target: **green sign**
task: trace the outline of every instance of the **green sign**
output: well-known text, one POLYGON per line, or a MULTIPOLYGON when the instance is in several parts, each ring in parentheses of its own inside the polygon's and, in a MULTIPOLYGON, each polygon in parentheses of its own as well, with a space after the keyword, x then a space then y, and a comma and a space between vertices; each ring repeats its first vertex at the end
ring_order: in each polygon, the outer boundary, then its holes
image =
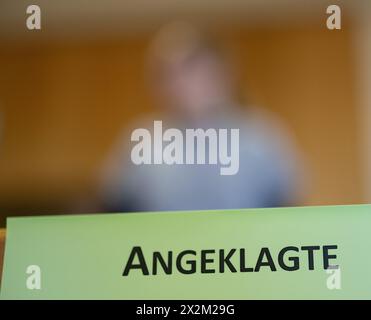
POLYGON ((1 299, 261 299, 302 299, 371 299, 371 205, 305 207, 208 211, 117 214, 21 218, 8 218, 7 223, 7 232, 4 267, 1 288, 1 299))

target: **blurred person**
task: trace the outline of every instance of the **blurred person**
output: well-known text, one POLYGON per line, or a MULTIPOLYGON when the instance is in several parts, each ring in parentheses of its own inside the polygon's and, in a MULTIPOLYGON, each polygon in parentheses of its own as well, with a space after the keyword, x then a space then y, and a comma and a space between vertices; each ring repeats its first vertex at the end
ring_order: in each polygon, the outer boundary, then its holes
POLYGON ((164 109, 163 125, 182 130, 189 128, 239 129, 239 171, 234 175, 220 175, 218 165, 176 165, 158 164, 134 165, 130 158, 130 136, 125 133, 112 153, 105 169, 102 187, 103 210, 120 212, 129 211, 156 211, 249 208, 285 206, 297 204, 300 175, 296 151, 290 136, 275 117, 267 112, 254 107, 242 108, 237 101, 236 81, 231 68, 219 48, 191 25, 184 23, 175 23, 163 28, 154 39, 149 49, 149 72, 151 86, 156 100, 164 109))

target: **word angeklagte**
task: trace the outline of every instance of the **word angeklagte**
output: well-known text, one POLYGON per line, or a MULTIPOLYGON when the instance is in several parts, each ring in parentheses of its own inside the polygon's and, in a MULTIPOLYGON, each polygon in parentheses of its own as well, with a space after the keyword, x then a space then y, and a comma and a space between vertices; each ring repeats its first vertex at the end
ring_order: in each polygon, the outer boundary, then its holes
POLYGON ((337 259, 337 255, 332 251, 339 249, 337 245, 311 245, 307 246, 290 246, 284 247, 274 254, 272 250, 267 247, 262 247, 257 256, 250 255, 245 248, 233 248, 228 250, 224 249, 184 250, 180 252, 167 251, 165 254, 155 250, 151 255, 145 254, 140 246, 133 247, 128 258, 122 276, 129 276, 130 272, 140 271, 144 276, 153 275, 157 275, 160 273, 170 275, 176 272, 183 274, 208 273, 223 273, 227 272, 238 273, 236 272, 245 273, 258 272, 262 269, 268 269, 275 273, 279 268, 283 271, 296 271, 304 269, 311 271, 321 268, 325 270, 339 268, 339 264, 332 264, 332 260, 337 259))
POLYGON ((131 157, 132 162, 137 165, 150 164, 164 164, 168 165, 201 164, 220 165, 220 175, 235 175, 239 169, 239 129, 230 129, 230 139, 228 139, 228 129, 185 129, 185 138, 182 131, 175 128, 171 128, 163 131, 162 121, 154 121, 153 130, 153 137, 149 130, 142 128, 135 129, 131 135, 131 142, 139 142, 132 148, 131 157))

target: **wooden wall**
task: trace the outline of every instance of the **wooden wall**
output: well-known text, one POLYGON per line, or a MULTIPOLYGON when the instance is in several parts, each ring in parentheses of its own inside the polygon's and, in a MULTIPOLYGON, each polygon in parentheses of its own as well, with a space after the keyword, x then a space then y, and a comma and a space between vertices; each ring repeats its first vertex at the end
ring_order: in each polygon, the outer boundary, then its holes
MULTIPOLYGON (((0 109, 3 126, 0 137, 0 226, 4 224, 4 217, 13 214, 66 213, 74 211, 72 204, 82 198, 94 198, 95 176, 113 141, 122 128, 137 116, 151 110, 152 102, 145 85, 143 62, 148 39, 147 34, 127 37, 63 42, 59 41, 11 43, 0 43, 0 109)), ((234 55, 242 80, 241 86, 251 102, 266 107, 279 115, 295 135, 307 163, 310 184, 304 204, 340 204, 361 202, 363 198, 359 136, 357 118, 358 108, 354 85, 354 65, 350 29, 332 32, 322 27, 291 27, 255 29, 241 27, 221 30, 219 34, 234 55)))

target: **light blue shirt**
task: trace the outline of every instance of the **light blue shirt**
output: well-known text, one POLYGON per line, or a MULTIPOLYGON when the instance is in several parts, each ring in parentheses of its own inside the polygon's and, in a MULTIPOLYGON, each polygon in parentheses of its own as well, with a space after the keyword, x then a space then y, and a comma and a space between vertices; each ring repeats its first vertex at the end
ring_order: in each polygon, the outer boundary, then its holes
POLYGON ((234 175, 220 175, 220 165, 197 164, 191 165, 134 165, 130 160, 130 150, 126 147, 130 141, 130 135, 125 135, 119 151, 113 153, 114 164, 111 163, 105 174, 103 189, 103 198, 107 211, 157 211, 180 210, 223 209, 269 207, 291 205, 296 203, 299 183, 301 177, 295 148, 291 137, 274 117, 265 111, 251 108, 248 112, 234 112, 217 119, 210 117, 208 123, 204 123, 203 128, 240 129, 239 154, 239 172, 234 175))

